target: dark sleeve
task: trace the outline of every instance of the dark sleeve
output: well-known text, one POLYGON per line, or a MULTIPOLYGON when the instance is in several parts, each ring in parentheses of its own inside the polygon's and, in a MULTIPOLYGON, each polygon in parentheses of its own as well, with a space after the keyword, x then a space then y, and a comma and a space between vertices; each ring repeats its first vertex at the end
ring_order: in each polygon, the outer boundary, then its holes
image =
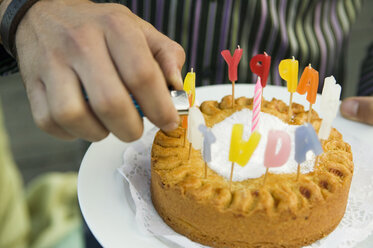
POLYGON ((18 72, 18 67, 15 59, 14 59, 7 53, 3 47, 3 46, 0 45, 0 76, 5 76, 13 73, 18 72))

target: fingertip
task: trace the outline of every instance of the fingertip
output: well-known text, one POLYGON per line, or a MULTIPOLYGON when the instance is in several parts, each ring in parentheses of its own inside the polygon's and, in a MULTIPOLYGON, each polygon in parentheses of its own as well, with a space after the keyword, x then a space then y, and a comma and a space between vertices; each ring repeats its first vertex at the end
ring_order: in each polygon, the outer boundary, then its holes
POLYGON ((340 109, 342 116, 348 119, 355 121, 361 122, 366 124, 373 125, 373 98, 371 97, 351 97, 344 100, 343 99, 340 109))
POLYGON ((340 108, 341 113, 344 117, 349 118, 356 118, 358 112, 359 104, 355 99, 351 98, 345 98, 347 99, 343 100, 341 105, 340 108))
POLYGON ((178 128, 179 124, 179 122, 172 122, 170 123, 169 123, 165 125, 162 128, 161 126, 161 130, 166 131, 164 132, 169 132, 174 130, 178 128))

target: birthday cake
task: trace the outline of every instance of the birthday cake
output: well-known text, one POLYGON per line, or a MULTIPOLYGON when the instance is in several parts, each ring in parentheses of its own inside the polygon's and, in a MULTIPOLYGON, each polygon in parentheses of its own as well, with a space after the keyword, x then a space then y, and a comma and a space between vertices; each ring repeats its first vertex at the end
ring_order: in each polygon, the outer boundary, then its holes
MULTIPOLYGON (((213 247, 302 247, 324 237, 334 230, 344 215, 353 171, 352 153, 349 144, 343 141, 342 136, 336 129, 332 129, 328 138, 321 141, 323 153, 318 156, 308 153, 306 161, 300 165, 300 174, 297 174, 298 163, 294 159, 295 146, 294 141, 295 129, 306 122, 308 113, 301 104, 292 103, 292 118, 288 118, 288 107, 284 102, 274 99, 270 101, 262 100, 260 125, 258 130, 262 137, 248 164, 243 167, 236 164, 230 181, 231 163, 229 159, 229 146, 231 130, 234 123, 243 123, 249 128, 254 100, 243 97, 236 99, 232 108, 232 96, 225 96, 221 102, 211 101, 202 102, 200 108, 206 124, 216 136, 216 142, 211 145, 211 160, 206 168, 201 151, 191 148, 189 153, 189 142, 185 130, 181 127, 171 132, 158 131, 154 140, 151 156, 151 186, 152 200, 155 208, 166 223, 177 232, 199 243, 213 247), (288 133, 292 140, 289 159, 282 167, 266 169, 263 165, 266 138, 270 129, 276 129, 288 133)), ((311 111, 311 124, 317 133, 322 122, 316 112, 311 111)), ((250 131, 244 129, 244 138, 247 138, 250 131)))

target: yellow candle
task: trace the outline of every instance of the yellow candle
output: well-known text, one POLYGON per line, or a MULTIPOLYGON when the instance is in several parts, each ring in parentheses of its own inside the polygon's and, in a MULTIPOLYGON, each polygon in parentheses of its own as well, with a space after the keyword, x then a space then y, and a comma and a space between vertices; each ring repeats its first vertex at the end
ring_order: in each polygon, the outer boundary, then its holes
POLYGON ((242 138, 244 128, 242 124, 234 124, 232 130, 231 142, 230 147, 229 160, 238 164, 243 167, 247 164, 258 145, 261 138, 261 136, 259 132, 255 131, 252 133, 248 141, 244 141, 242 138))
POLYGON ((190 106, 192 106, 194 105, 195 97, 195 73, 193 72, 193 68, 192 68, 191 72, 187 73, 187 74, 184 80, 184 84, 183 88, 186 93, 188 94, 190 103, 190 106))
POLYGON ((291 94, 295 92, 297 88, 298 76, 298 70, 299 66, 298 65, 298 60, 292 59, 290 59, 282 60, 279 65, 279 73, 282 79, 283 79, 287 82, 287 86, 288 90, 291 94))

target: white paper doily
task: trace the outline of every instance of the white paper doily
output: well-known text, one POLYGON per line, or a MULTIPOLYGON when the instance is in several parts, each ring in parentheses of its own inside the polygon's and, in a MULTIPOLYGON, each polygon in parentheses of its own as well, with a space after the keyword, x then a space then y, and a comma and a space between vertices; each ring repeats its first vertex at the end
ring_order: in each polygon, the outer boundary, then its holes
MULTIPOLYGON (((373 229, 373 164, 370 164, 373 160, 372 145, 364 144, 357 139, 351 136, 344 135, 344 140, 351 145, 354 159, 354 173, 349 196, 346 212, 341 222, 335 230, 329 235, 323 239, 316 242, 305 248, 351 248, 368 237, 371 233, 373 229)), ((154 208, 151 200, 150 187, 150 153, 154 137, 158 129, 154 127, 144 135, 142 139, 130 145, 125 151, 123 155, 123 165, 118 169, 121 174, 128 181, 130 190, 136 209, 136 220, 139 227, 145 234, 153 235, 167 244, 172 247, 198 248, 207 247, 194 242, 172 230, 167 224, 165 224, 154 208)))

